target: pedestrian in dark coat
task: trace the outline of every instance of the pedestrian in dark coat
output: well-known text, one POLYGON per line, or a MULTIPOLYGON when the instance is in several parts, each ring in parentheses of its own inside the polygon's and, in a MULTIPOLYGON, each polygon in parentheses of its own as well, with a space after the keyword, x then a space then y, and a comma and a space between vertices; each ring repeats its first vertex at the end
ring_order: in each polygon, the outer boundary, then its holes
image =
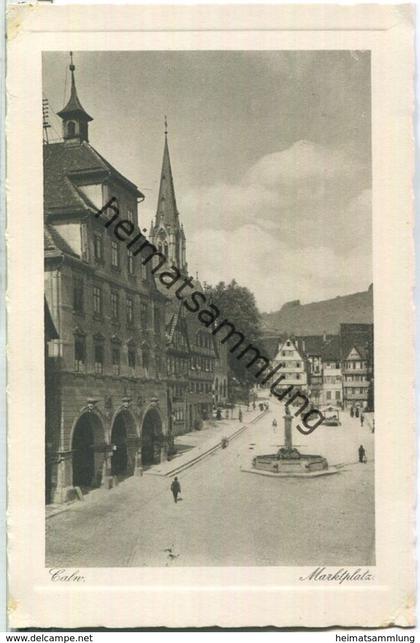
POLYGON ((178 494, 181 492, 181 487, 177 477, 175 477, 171 484, 171 490, 174 498, 174 502, 177 503, 178 498, 178 494))
POLYGON ((358 451, 359 459, 359 463, 367 463, 366 452, 364 448, 363 445, 360 445, 358 451))
POLYGON ((354 415, 354 410, 352 406, 350 409, 350 415, 353 419, 354 415))
POLYGON ((356 407, 355 414, 356 418, 360 417, 359 416, 359 407, 356 407))
POLYGON ((363 427, 364 421, 364 415, 365 414, 361 413, 360 418, 360 422, 362 427, 363 427))

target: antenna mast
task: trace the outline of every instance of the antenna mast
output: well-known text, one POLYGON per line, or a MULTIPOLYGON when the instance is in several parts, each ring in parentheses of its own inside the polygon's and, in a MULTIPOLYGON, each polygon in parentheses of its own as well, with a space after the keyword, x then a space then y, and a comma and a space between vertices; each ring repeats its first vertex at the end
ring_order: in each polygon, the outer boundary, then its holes
POLYGON ((49 123, 49 106, 47 97, 42 99, 42 104, 43 122, 44 144, 48 144, 49 143, 48 134, 48 130, 51 126, 49 123))

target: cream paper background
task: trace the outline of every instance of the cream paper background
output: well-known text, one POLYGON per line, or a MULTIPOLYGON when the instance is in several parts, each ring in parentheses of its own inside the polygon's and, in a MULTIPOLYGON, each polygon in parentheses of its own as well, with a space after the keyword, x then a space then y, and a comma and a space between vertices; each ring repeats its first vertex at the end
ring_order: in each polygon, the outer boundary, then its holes
POLYGON ((8 345, 9 627, 166 626, 362 626, 412 625, 414 617, 414 534, 415 476, 413 300, 413 139, 413 9, 406 5, 394 6, 257 6, 136 7, 106 6, 19 6, 9 9, 7 134, 8 192, 8 345), (373 194, 376 427, 376 568, 370 568, 375 578, 371 583, 342 583, 299 582, 315 568, 272 567, 232 568, 91 568, 79 571, 87 578, 84 584, 53 584, 44 563, 44 461, 42 131, 41 51, 46 50, 97 50, 190 49, 369 49, 372 53, 373 194))

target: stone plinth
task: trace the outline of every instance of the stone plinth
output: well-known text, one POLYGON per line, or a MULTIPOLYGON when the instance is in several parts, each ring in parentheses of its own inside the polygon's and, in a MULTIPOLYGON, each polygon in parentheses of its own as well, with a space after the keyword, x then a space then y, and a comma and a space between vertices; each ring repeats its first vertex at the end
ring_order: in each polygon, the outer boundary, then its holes
POLYGON ((301 454, 294 448, 288 457, 285 453, 281 454, 282 449, 276 454, 262 455, 254 457, 252 464, 253 468, 274 473, 300 473, 302 474, 328 470, 328 464, 327 459, 319 455, 301 454))
POLYGON ((264 472, 282 477, 287 476, 306 476, 321 475, 329 472, 327 459, 320 455, 302 454, 292 445, 292 418, 287 408, 284 418, 284 429, 285 445, 278 450, 276 454, 259 455, 253 458, 252 465, 252 469, 246 469, 247 471, 258 472, 264 472))

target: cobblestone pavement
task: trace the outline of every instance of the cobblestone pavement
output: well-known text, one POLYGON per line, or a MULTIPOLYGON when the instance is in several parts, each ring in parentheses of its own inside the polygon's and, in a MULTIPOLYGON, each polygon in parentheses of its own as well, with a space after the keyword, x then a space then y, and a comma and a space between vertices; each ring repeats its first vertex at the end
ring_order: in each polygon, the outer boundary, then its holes
POLYGON ((320 427, 307 437, 293 430, 293 440, 302 452, 325 455, 331 464, 346 464, 338 474, 306 480, 300 478, 278 479, 242 472, 240 466, 249 465, 254 454, 274 452, 282 442, 282 409, 279 403, 271 403, 271 411, 255 425, 251 425, 225 449, 220 450, 180 474, 182 502, 174 504, 169 488, 171 479, 154 476, 128 479, 112 490, 94 492, 67 511, 49 519, 46 524, 46 561, 48 566, 86 567, 137 566, 168 566, 337 565, 342 566, 374 564, 374 487, 373 436, 368 425, 361 427, 359 421, 344 412, 342 427, 320 427), (357 447, 362 443, 366 448, 368 464, 357 463, 357 447), (277 431, 273 431, 272 421, 275 414, 278 421, 277 431))

